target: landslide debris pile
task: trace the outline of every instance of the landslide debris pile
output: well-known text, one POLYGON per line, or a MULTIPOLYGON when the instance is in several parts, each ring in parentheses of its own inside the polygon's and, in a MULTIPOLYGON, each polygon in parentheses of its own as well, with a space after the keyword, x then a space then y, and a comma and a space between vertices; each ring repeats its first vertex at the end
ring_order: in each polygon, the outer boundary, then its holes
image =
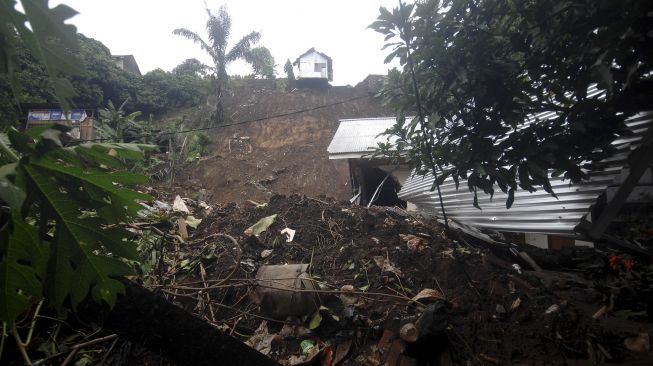
POLYGON ((268 203, 209 205, 188 199, 183 200, 189 212, 178 209, 163 246, 153 240, 151 261, 144 263, 145 283, 175 303, 283 364, 372 365, 458 364, 463 365, 561 365, 575 359, 590 363, 648 360, 650 325, 650 292, 638 301, 624 302, 619 290, 606 285, 606 278, 621 279, 628 276, 639 275, 639 291, 652 281, 650 272, 611 267, 607 255, 590 250, 583 265, 575 264, 574 272, 533 271, 506 250, 475 243, 454 232, 447 234, 441 223, 397 209, 353 207, 346 203, 295 196, 273 196, 268 203))

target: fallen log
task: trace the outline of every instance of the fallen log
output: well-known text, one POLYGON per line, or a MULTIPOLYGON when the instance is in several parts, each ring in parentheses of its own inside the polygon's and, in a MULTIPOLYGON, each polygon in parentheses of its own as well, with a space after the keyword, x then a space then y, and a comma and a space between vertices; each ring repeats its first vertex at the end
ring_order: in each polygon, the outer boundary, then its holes
POLYGON ((120 337, 142 345, 156 353, 160 352, 177 365, 238 365, 277 366, 278 363, 201 319, 137 284, 125 280, 126 294, 119 297, 113 309, 105 315, 103 326, 107 332, 116 333, 120 337))

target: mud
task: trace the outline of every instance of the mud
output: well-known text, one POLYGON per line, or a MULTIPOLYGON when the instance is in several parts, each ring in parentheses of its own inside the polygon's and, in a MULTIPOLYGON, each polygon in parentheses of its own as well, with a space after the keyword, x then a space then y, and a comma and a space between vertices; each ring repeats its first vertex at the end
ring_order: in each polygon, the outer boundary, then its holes
MULTIPOLYGON (((233 285, 209 291, 213 303, 187 296, 170 299, 210 320, 210 310, 218 313, 215 322, 243 340, 248 339, 263 322, 257 309, 247 298, 257 267, 266 264, 307 263, 311 265, 310 272, 328 293, 322 294, 322 304, 328 308, 319 327, 299 337, 275 337, 269 355, 282 363, 299 354, 299 343, 307 339, 335 348, 344 342, 352 342, 351 350, 341 365, 377 364, 392 356, 378 352, 378 341, 385 330, 398 335, 398 325, 417 320, 425 307, 398 298, 411 298, 425 287, 443 293, 448 315, 446 332, 442 336, 423 339, 406 349, 407 361, 437 364, 444 352, 453 364, 470 365, 498 364, 533 365, 559 365, 597 361, 624 362, 642 358, 623 348, 623 339, 651 326, 647 323, 637 323, 637 327, 611 328, 607 322, 593 320, 590 315, 601 306, 598 291, 580 285, 552 286, 527 270, 520 274, 511 268, 511 258, 497 258, 487 248, 452 239, 440 224, 432 220, 411 215, 400 209, 355 207, 323 198, 314 199, 296 195, 289 197, 274 195, 266 206, 241 208, 235 204, 220 205, 202 223, 191 239, 206 237, 217 232, 233 235, 241 243, 242 255, 238 270, 228 283, 233 285), (388 297, 359 295, 353 308, 345 306, 337 295, 339 289, 350 284, 357 292, 388 294, 388 297), (279 215, 273 225, 258 238, 244 236, 244 230, 260 219, 273 214, 279 215), (422 239, 422 251, 411 251, 399 234, 410 234, 422 239), (377 255, 390 261, 402 273, 382 272, 373 259, 377 255), (294 241, 288 244, 279 232, 286 227, 296 230, 294 241), (271 249, 273 254, 261 259, 261 251, 271 249)), ((208 278, 216 281, 227 276, 234 264, 233 257, 226 255, 204 261, 208 278)), ((182 283, 200 279, 197 271, 179 272, 169 282, 182 283)), ((304 318, 285 320, 306 331, 312 314, 304 318)), ((270 335, 280 332, 284 324, 268 321, 270 335)), ((197 295, 196 291, 178 289, 179 293, 197 295)))

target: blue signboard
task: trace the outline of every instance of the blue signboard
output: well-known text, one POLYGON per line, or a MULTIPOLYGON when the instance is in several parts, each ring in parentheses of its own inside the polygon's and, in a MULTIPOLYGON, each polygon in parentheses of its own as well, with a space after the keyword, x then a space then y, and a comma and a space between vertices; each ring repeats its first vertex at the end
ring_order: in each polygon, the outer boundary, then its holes
POLYGON ((34 110, 29 110, 27 120, 30 121, 63 121, 67 120, 74 121, 80 121, 84 120, 87 116, 86 111, 82 109, 74 109, 70 111, 68 115, 65 115, 61 109, 36 109, 34 110))

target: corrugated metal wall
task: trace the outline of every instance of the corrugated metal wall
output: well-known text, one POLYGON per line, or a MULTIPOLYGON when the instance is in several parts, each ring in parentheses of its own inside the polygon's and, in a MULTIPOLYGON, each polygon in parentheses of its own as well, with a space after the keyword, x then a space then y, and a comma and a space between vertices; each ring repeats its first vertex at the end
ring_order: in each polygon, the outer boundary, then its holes
MULTIPOLYGON (((623 169, 625 161, 631 151, 637 147, 644 134, 653 123, 653 114, 647 114, 630 120, 627 125, 634 132, 633 136, 616 140, 614 144, 620 152, 608 160, 609 166, 604 171, 591 173, 591 179, 583 184, 570 186, 568 182, 555 177, 551 179, 552 188, 557 195, 557 199, 540 189, 532 194, 522 190, 516 191, 514 205, 508 210, 505 206, 507 195, 498 191, 491 200, 489 195, 479 192, 478 201, 482 211, 473 207, 473 194, 468 190, 466 181, 460 181, 460 189, 457 190, 452 179, 448 178, 440 187, 447 216, 468 225, 501 231, 516 232, 529 232, 555 234, 574 234, 574 228, 608 186, 615 185, 623 169)), ((432 175, 422 176, 412 176, 406 181, 399 193, 399 197, 416 205, 418 210, 430 214, 441 215, 437 191, 430 191, 433 182, 432 175)))

